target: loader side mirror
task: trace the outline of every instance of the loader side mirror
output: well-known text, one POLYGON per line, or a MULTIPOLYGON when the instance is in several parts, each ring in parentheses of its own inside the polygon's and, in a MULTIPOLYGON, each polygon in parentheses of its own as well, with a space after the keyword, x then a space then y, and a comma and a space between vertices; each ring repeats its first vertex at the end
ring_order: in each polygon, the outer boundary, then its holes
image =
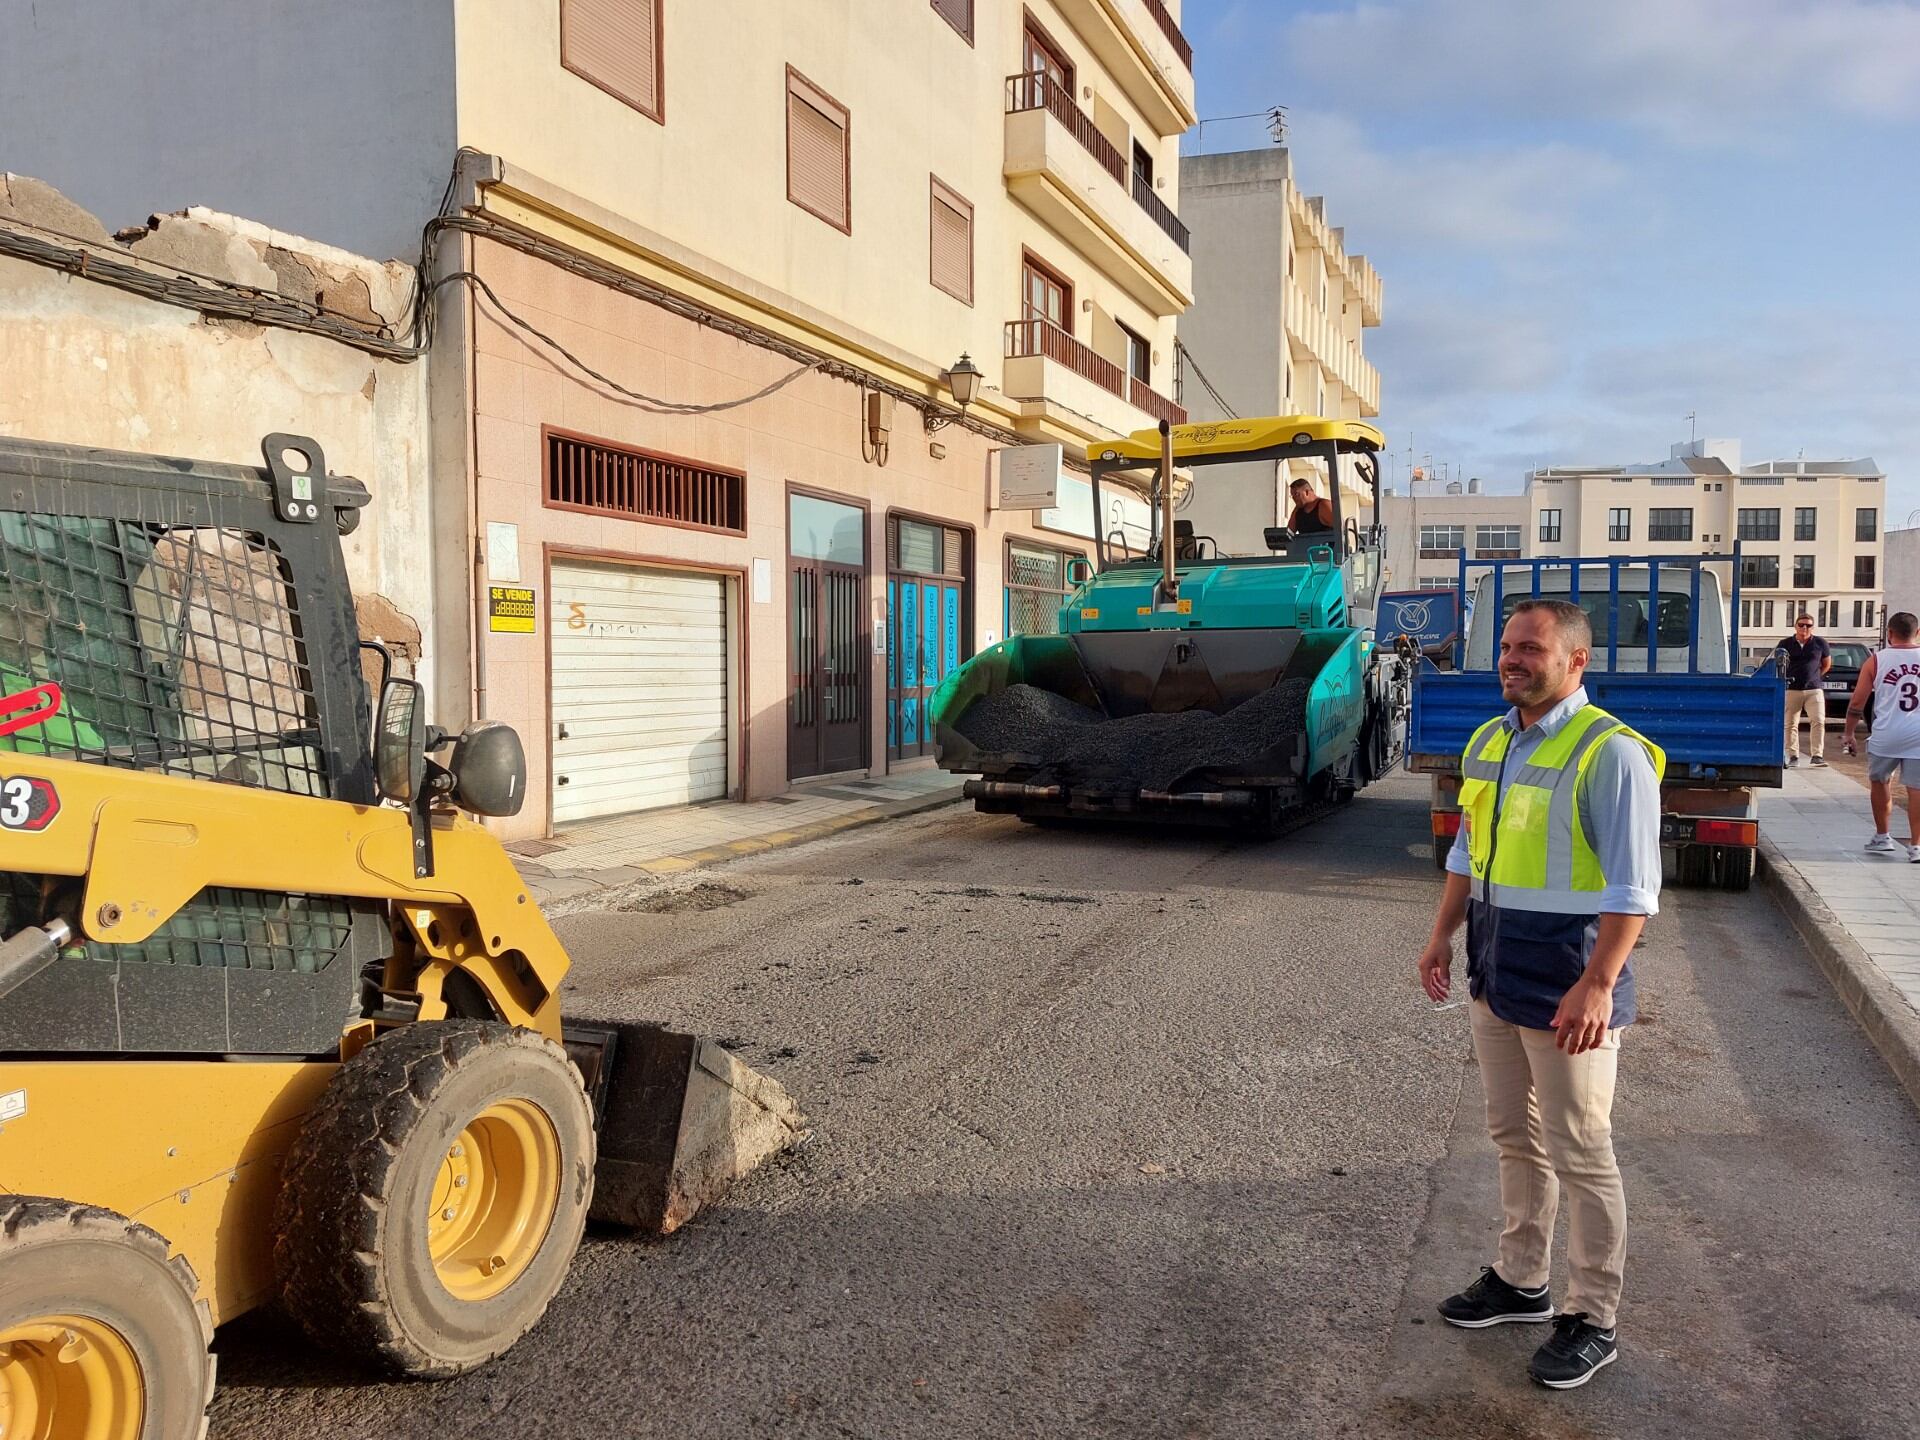
POLYGON ((426 730, 422 689, 413 679, 388 679, 382 690, 374 748, 374 759, 379 790, 383 798, 411 803, 421 791, 426 769, 426 730))
POLYGON ((500 817, 517 814, 523 803, 526 785, 526 761, 521 741, 513 727, 495 720, 470 725, 457 740, 448 766, 454 781, 454 803, 478 815, 500 817))
POLYGON ((1091 563, 1083 557, 1076 556, 1068 559, 1066 576, 1068 585, 1076 588, 1091 579, 1094 572, 1091 563))

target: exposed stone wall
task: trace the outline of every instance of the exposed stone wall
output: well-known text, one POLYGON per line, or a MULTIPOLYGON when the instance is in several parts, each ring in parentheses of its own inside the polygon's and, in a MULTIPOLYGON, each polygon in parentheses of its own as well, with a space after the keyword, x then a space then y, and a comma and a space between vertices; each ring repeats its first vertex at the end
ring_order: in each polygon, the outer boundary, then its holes
MULTIPOLYGON (((393 649, 397 671, 430 681, 435 657, 429 541, 432 531, 427 440, 426 363, 383 359, 329 337, 206 315, 19 259, 0 256, 0 435, 259 465, 264 434, 281 431, 311 436, 321 445, 329 470, 361 478, 373 497, 358 529, 343 542, 364 631, 393 649)), ((414 274, 406 264, 376 262, 197 206, 117 233, 41 180, 0 175, 0 223, 60 244, 87 241, 94 253, 148 265, 157 275, 180 272, 301 302, 368 334, 398 335, 407 322, 414 274)))

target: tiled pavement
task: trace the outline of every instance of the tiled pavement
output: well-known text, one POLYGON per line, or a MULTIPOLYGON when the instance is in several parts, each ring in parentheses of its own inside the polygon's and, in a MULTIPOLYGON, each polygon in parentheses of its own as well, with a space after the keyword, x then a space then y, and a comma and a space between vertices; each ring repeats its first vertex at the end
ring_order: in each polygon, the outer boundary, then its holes
POLYGON ((959 801, 963 779, 939 770, 921 769, 870 779, 842 780, 797 788, 772 799, 742 803, 715 802, 609 818, 569 827, 551 839, 512 842, 507 847, 533 893, 544 908, 575 908, 600 893, 650 879, 680 874, 705 864, 814 839, 852 827, 959 801))
MULTIPOLYGON (((1908 862, 1904 846, 1894 855, 1871 854, 1862 849, 1873 830, 1865 785, 1836 769, 1803 767, 1788 772, 1783 790, 1761 792, 1760 812, 1763 852, 1769 883, 1833 983, 1915 1099, 1920 1104, 1920 865, 1908 862)), ((1898 840, 1906 839, 1906 814, 1896 808, 1892 824, 1898 840)))

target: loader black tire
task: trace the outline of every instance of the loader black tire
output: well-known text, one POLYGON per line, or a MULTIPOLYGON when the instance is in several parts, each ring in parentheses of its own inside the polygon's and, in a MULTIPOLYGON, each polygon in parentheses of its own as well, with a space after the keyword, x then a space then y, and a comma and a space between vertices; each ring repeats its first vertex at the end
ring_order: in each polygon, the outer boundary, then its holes
MULTIPOLYGON (((102 1407, 131 1400, 140 1413, 139 1440, 177 1440, 205 1435, 215 1369, 210 1311, 191 1266, 157 1232, 110 1210, 70 1201, 18 1194, 0 1197, 0 1339, 13 1341, 11 1365, 19 1385, 35 1372, 60 1391, 53 1399, 61 1408, 51 1434, 90 1434, 89 1421, 102 1433, 121 1434, 102 1407), (58 1362, 54 1344, 84 1342, 95 1325, 92 1343, 133 1366, 133 1390, 116 1396, 101 1378, 113 1370, 99 1355, 88 1369, 58 1362), (49 1330, 49 1319, 78 1320, 82 1324, 49 1330)), ((11 1420, 29 1434, 45 1433, 19 1410, 25 1396, 15 1394, 11 1420)))
POLYGON ((286 1157, 276 1226, 275 1265, 281 1304, 315 1342, 398 1376, 441 1379, 475 1368, 505 1352, 541 1318, 566 1276, 581 1239, 591 1198, 596 1150, 592 1113, 579 1073, 559 1046, 534 1032, 495 1022, 463 1019, 416 1023, 380 1036, 340 1068, 286 1157), (537 1206, 502 1260, 514 1271, 498 1292, 460 1295, 449 1288, 449 1274, 482 1288, 490 1283, 490 1260, 469 1266, 457 1255, 434 1256, 435 1222, 444 1199, 469 1203, 484 1235, 497 1205, 537 1206), (538 1178, 511 1184, 515 1135, 493 1116, 506 1116, 556 1151, 537 1164, 538 1178), (467 1165, 480 1184, 454 1192, 448 1188, 467 1165))

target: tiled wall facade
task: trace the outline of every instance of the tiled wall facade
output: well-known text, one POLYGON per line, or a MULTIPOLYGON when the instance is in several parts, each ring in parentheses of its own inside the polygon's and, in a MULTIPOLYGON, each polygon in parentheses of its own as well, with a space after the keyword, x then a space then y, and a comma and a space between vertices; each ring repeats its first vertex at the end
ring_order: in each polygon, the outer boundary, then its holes
MULTIPOLYGON (((973 529, 971 640, 977 646, 1001 632, 1004 539, 1011 532, 1062 546, 1077 543, 1033 528, 1029 512, 988 512, 989 440, 953 425, 938 433, 946 457, 933 458, 917 412, 900 405, 885 466, 865 441, 861 390, 847 381, 811 374, 752 404, 704 416, 658 415, 603 392, 480 300, 475 315, 473 418, 477 519, 518 525, 520 575, 540 588, 535 634, 481 633, 486 717, 514 724, 527 742, 530 805, 503 828, 514 837, 542 834, 549 826, 546 559, 556 549, 723 568, 743 577, 746 705, 745 799, 777 794, 787 787, 788 619, 786 597, 788 487, 797 486, 868 505, 868 593, 874 631, 885 618, 885 517, 893 508, 973 529), (747 475, 745 537, 551 508, 543 504, 543 425, 686 458, 747 475), (756 557, 772 565, 770 600, 754 604, 750 577, 756 557)), ((633 389, 683 402, 710 404, 750 394, 794 369, 794 362, 488 240, 478 245, 474 264, 508 306, 592 366, 633 389)), ((883 661, 875 655, 870 668, 870 771, 886 769, 883 661)))

